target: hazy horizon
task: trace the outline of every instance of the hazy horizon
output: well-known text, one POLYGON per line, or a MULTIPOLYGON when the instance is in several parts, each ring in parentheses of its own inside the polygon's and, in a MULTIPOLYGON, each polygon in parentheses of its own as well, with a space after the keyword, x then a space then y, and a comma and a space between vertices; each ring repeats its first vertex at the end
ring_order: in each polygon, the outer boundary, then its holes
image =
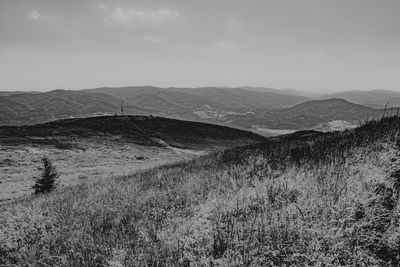
POLYGON ((114 88, 137 87, 155 87, 163 89, 174 88, 186 88, 191 89, 213 87, 217 88, 234 89, 236 88, 241 89, 252 90, 250 88, 262 88, 282 91, 283 94, 286 91, 290 91, 295 94, 296 90, 300 95, 304 94, 308 94, 317 96, 321 96, 325 94, 331 94, 344 92, 357 91, 361 91, 368 92, 380 90, 385 91, 393 91, 400 92, 400 90, 393 89, 379 88, 371 89, 365 88, 367 89, 345 90, 339 90, 331 91, 327 90, 323 91, 319 90, 314 91, 310 90, 303 90, 292 88, 274 88, 267 86, 254 86, 250 85, 240 86, 212 86, 214 85, 195 86, 191 87, 187 86, 160 86, 148 84, 144 84, 140 85, 132 85, 110 86, 99 86, 91 88, 59 88, 61 87, 47 89, 27 90, 0 90, 0 92, 39 92, 37 93, 44 92, 48 92, 56 90, 60 90, 75 91, 91 89, 104 88, 114 88))
POLYGON ((400 81, 397 76, 400 71, 400 19, 398 13, 400 2, 395 0, 376 1, 372 0, 311 0, 229 1, 186 1, 170 0, 166 1, 92 0, 85 1, 37 0, 2 0, 0 7, 0 91, 48 91, 56 89, 78 90, 87 88, 149 85, 161 87, 202 87, 206 86, 229 87, 249 86, 299 90, 307 92, 324 93, 352 90, 368 90, 381 89, 400 91, 400 81))

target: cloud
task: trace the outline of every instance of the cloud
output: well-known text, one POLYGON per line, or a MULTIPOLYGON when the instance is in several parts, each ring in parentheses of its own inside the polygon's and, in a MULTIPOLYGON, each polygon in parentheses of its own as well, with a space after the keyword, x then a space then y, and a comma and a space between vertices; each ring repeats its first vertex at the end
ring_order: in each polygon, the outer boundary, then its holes
POLYGON ((237 32, 243 30, 243 21, 237 18, 230 18, 225 21, 225 26, 229 32, 237 32))
POLYGON ((237 18, 230 18, 225 22, 227 26, 233 28, 237 28, 241 24, 237 18))
POLYGON ((315 54, 311 54, 309 57, 310 60, 313 61, 317 61, 321 60, 324 56, 324 54, 322 53, 313 53, 315 54))
POLYGON ((104 11, 108 10, 108 7, 102 4, 100 4, 99 7, 100 10, 104 10, 104 11))
POLYGON ((134 22, 158 23, 162 23, 174 18, 178 17, 179 15, 178 11, 174 10, 166 9, 159 9, 147 11, 139 9, 126 9, 118 7, 113 10, 109 10, 105 5, 101 5, 100 9, 101 9, 107 12, 107 16, 111 19, 120 23, 127 24, 134 22))
POLYGON ((29 15, 30 18, 37 21, 38 20, 39 20, 41 16, 38 11, 34 9, 34 10, 31 11, 29 15))
POLYGON ((166 41, 167 40, 163 38, 158 36, 144 36, 143 39, 148 42, 153 43, 165 43, 166 41))
POLYGON ((235 54, 239 52, 244 48, 243 45, 240 44, 234 41, 228 40, 223 40, 221 41, 216 42, 210 46, 211 50, 211 51, 217 54, 224 55, 228 55, 235 54))
POLYGON ((29 13, 29 17, 30 19, 39 23, 44 23, 49 24, 49 23, 57 25, 63 23, 63 19, 57 16, 46 14, 41 13, 35 9, 34 9, 29 13))

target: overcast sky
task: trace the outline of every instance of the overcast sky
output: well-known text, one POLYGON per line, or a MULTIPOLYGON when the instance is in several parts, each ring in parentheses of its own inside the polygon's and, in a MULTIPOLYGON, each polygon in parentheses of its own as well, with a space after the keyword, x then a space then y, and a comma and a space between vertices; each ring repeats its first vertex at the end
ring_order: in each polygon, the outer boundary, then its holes
POLYGON ((0 90, 28 90, 75 89, 112 86, 145 85, 190 87, 205 86, 239 86, 246 85, 296 89, 321 92, 345 90, 391 89, 400 91, 400 0, 209 0, 174 0, 146 1, 69 0, 0 0, 0 90))

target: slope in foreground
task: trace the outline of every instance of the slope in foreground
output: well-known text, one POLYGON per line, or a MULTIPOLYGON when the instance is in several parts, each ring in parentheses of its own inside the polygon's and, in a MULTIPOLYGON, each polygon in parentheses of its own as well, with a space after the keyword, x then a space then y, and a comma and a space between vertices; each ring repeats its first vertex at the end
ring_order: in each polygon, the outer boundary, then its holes
POLYGON ((41 197, 8 205, 1 208, 0 241, 0 264, 19 265, 40 263, 61 266, 280 266, 396 266, 400 257, 400 207, 399 203, 400 189, 400 118, 393 117, 371 122, 353 130, 323 134, 314 132, 302 132, 273 139, 267 143, 218 152, 192 161, 156 168, 125 177, 106 180, 95 184, 76 186, 41 197))

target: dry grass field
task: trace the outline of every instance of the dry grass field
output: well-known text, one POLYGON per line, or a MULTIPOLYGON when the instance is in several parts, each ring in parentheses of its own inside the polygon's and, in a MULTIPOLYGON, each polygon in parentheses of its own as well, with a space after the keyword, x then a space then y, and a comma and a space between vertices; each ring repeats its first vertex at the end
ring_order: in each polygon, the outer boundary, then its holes
POLYGON ((146 146, 134 144, 123 138, 113 138, 96 137, 88 139, 81 138, 73 140, 73 146, 66 148, 58 148, 55 146, 43 145, 39 144, 33 145, 0 145, 0 203, 23 195, 32 193, 32 186, 36 180, 33 178, 39 175, 39 170, 42 166, 41 160, 45 155, 53 161, 60 175, 60 186, 69 186, 79 184, 86 182, 92 182, 100 179, 130 174, 139 170, 190 159, 197 155, 205 154, 206 151, 186 149, 178 149, 170 147, 146 146))
POLYGON ((135 171, 146 169, 164 164, 168 164, 183 160, 187 160, 209 152, 239 145, 263 141, 264 137, 248 132, 214 125, 147 116, 105 116, 88 118, 62 120, 36 125, 15 127, 9 126, 0 126, 0 203, 32 192, 31 188, 42 164, 41 159, 45 156, 51 159, 60 174, 60 187, 95 181, 104 178, 131 174, 135 171))

